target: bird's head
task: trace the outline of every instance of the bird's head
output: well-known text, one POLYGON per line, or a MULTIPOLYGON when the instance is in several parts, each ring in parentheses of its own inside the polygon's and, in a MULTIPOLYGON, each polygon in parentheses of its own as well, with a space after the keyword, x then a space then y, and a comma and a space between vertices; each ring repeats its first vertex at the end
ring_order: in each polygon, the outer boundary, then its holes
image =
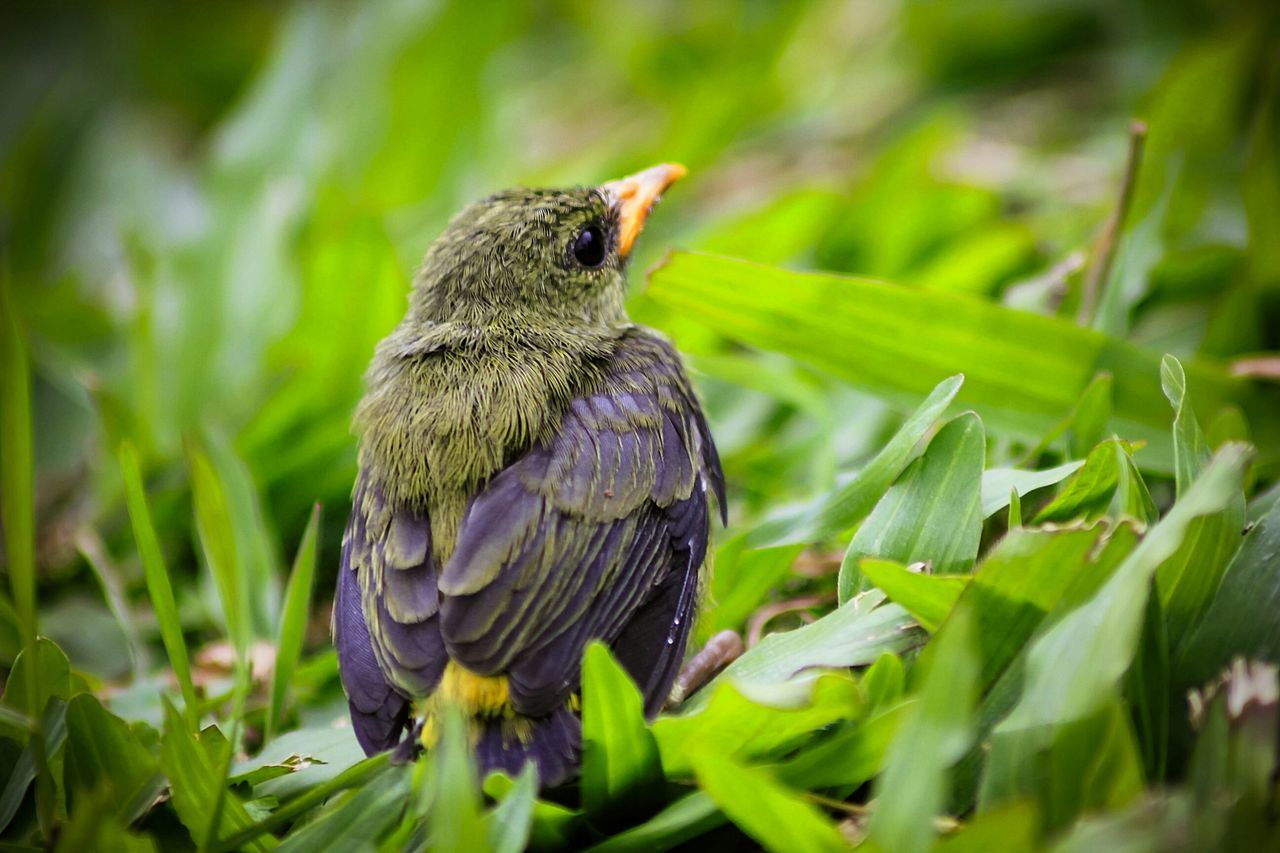
POLYGON ((560 323, 615 323, 623 320, 626 286, 623 272, 626 260, 653 204, 667 187, 686 173, 683 165, 663 164, 599 186, 564 189, 512 189, 495 194, 462 210, 429 249, 415 280, 409 319, 421 323, 454 322, 477 326, 537 320, 560 323))

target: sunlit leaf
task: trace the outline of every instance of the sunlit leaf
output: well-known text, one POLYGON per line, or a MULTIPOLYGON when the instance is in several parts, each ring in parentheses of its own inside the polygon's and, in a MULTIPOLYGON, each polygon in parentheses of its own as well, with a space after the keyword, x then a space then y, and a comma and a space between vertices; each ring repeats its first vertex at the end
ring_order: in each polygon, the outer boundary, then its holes
POLYGON ((909 852, 927 850, 934 839, 933 818, 945 810, 947 768, 964 755, 973 734, 973 707, 978 695, 980 667, 973 643, 972 623, 967 613, 959 610, 924 651, 917 677, 921 679, 918 702, 907 714, 889 750, 884 771, 876 786, 876 808, 870 823, 870 836, 882 849, 909 852))
POLYGON ((848 847, 831 820, 815 807, 762 770, 744 765, 705 748, 694 752, 692 761, 700 786, 731 820, 766 849, 779 853, 794 851, 829 851, 844 850, 848 847))
MULTIPOLYGON (((1159 355, 1054 318, 1015 311, 962 295, 909 289, 871 280, 789 271, 708 255, 678 253, 650 276, 649 297, 696 318, 735 340, 795 356, 856 386, 895 401, 911 402, 924 396, 940 378, 960 368, 967 379, 957 400, 976 409, 989 430, 1034 438, 1051 428, 1068 412, 1093 376, 1103 370, 1112 374, 1116 404, 1108 431, 1149 444, 1141 463, 1159 471, 1173 471, 1173 454, 1158 384, 1159 355)), ((1256 390, 1213 364, 1192 364, 1189 379, 1203 410, 1213 412, 1232 402, 1246 412, 1261 447, 1280 448, 1280 415, 1256 390)))
POLYGON ((841 602, 847 601, 859 588, 858 561, 864 557, 876 557, 905 563, 928 562, 937 575, 968 572, 977 556, 982 524, 980 485, 986 446, 981 421, 970 412, 947 423, 932 440, 923 455, 909 466, 898 481, 884 495, 854 535, 842 563, 838 587, 841 602))
POLYGON ((747 699, 730 683, 719 684, 710 699, 695 712, 659 718, 653 725, 653 733, 661 752, 663 770, 669 778, 688 776, 692 771, 690 755, 694 747, 706 747, 741 760, 769 758, 784 754, 815 732, 839 721, 860 719, 863 710, 861 698, 855 682, 847 677, 828 675, 815 681, 809 700, 795 706, 775 707, 747 699))
MULTIPOLYGON (((1191 631, 1209 607, 1229 562, 1240 546, 1245 517, 1245 497, 1242 489, 1218 512, 1201 516, 1194 520, 1187 536, 1188 545, 1171 554, 1158 569, 1155 577, 1167 621, 1170 647, 1176 655, 1191 631)), ((1184 495, 1203 473, 1209 457, 1209 452, 1187 396, 1186 381, 1181 365, 1176 358, 1167 357, 1162 364, 1162 384, 1175 410, 1174 439, 1178 495, 1184 495)))
POLYGON ((1036 490, 1057 484, 1080 469, 1085 464, 1083 460, 1073 460, 1052 468, 1040 470, 1027 470, 1012 468, 989 468, 983 471, 981 488, 983 517, 987 518, 1009 505, 1012 493, 1022 497, 1036 490))
POLYGON ((707 703, 720 683, 728 682, 749 698, 762 699, 767 696, 776 699, 789 698, 793 701, 803 701, 808 695, 810 685, 822 668, 836 668, 871 664, 884 652, 900 652, 917 644, 920 639, 913 619, 900 606, 884 603, 884 594, 874 591, 865 593, 813 623, 791 631, 771 634, 732 663, 719 676, 685 703, 686 713, 692 713, 707 703))
POLYGON ((782 512, 758 525, 747 534, 747 543, 754 547, 787 544, 802 544, 823 539, 848 528, 866 516, 907 465, 916 446, 942 415, 963 384, 963 376, 951 376, 938 383, 888 443, 846 484, 806 506, 782 512))
POLYGON ((935 632, 955 605, 971 578, 966 575, 936 575, 913 571, 900 563, 882 560, 864 559, 858 565, 859 572, 873 585, 885 593, 890 599, 911 613, 927 631, 935 632))

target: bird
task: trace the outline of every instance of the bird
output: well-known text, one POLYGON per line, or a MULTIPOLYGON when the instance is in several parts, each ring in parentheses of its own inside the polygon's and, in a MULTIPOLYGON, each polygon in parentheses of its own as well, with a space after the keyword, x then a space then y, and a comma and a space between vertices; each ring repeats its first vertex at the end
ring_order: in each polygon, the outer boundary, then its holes
POLYGON ((726 524, 725 481, 707 421, 677 350, 660 333, 631 321, 625 308, 627 261, 654 204, 687 170, 667 162, 597 186, 507 189, 463 208, 432 243, 414 277, 406 316, 376 348, 354 418, 359 463, 341 553, 332 629, 354 734, 366 754, 428 750, 437 744, 443 714, 458 713, 465 719, 479 771, 517 773, 532 762, 543 788, 573 780, 581 760, 580 669, 586 645, 602 641, 637 685, 649 719, 662 709, 683 659, 705 582, 712 511, 726 524))

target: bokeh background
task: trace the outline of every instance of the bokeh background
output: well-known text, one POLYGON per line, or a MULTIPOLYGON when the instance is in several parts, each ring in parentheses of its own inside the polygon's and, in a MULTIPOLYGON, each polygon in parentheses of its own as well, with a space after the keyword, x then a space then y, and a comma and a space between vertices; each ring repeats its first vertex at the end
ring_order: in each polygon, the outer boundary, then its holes
MULTIPOLYGON (((959 291, 1032 311, 1077 316, 1085 259, 1118 204, 1133 117, 1150 126, 1107 299, 1090 323, 1150 349, 1266 373, 1280 344, 1280 53, 1274 3, 1090 0, 855 0, 851 2, 329 2, 6 3, 0 14, 0 244, 7 301, 30 349, 34 392, 39 623, 121 714, 159 722, 158 688, 168 683, 126 509, 117 453, 123 441, 137 448, 185 630, 214 673, 225 620, 192 516, 192 470, 208 470, 221 483, 259 637, 273 633, 288 567, 314 503, 324 507, 315 611, 297 684, 301 720, 331 720, 343 710, 327 639, 327 605, 356 462, 350 418, 374 344, 401 318, 413 269, 448 217, 467 201, 512 184, 593 184, 666 159, 691 169, 649 223, 633 265, 633 315, 671 334, 690 355, 726 465, 735 526, 828 487, 878 447, 900 416, 895 407, 788 359, 742 348, 643 295, 643 272, 670 247, 697 249, 795 268, 857 273, 924 290, 959 291)), ((0 667, 12 661, 20 642, 11 600, 0 597, 0 667)), ((992 454, 1016 459, 1017 441, 994 435, 992 454)), ((1229 412, 1221 436, 1245 431, 1229 412)), ((1152 490, 1167 501, 1171 486, 1156 477, 1152 490)))

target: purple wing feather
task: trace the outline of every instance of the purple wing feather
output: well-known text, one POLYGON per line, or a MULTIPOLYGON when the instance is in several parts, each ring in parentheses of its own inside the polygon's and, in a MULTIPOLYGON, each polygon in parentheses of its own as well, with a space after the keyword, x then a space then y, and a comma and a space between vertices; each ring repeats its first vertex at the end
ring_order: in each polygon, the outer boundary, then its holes
POLYGON ((608 642, 643 689, 651 714, 661 706, 684 653, 708 537, 708 489, 723 506, 723 479, 706 423, 673 349, 649 333, 633 332, 625 339, 602 383, 570 404, 557 434, 548 442, 534 447, 492 480, 472 502, 463 520, 456 548, 441 575, 440 631, 450 656, 475 672, 509 674, 513 705, 522 713, 534 716, 550 713, 577 688, 582 650, 593 638, 608 642))
POLYGON ((427 695, 439 680, 448 659, 439 629, 437 575, 431 554, 429 526, 424 516, 392 509, 362 473, 354 489, 353 507, 344 539, 334 611, 334 634, 341 680, 347 694, 357 739, 368 754, 396 745, 408 721, 410 697, 427 695))

